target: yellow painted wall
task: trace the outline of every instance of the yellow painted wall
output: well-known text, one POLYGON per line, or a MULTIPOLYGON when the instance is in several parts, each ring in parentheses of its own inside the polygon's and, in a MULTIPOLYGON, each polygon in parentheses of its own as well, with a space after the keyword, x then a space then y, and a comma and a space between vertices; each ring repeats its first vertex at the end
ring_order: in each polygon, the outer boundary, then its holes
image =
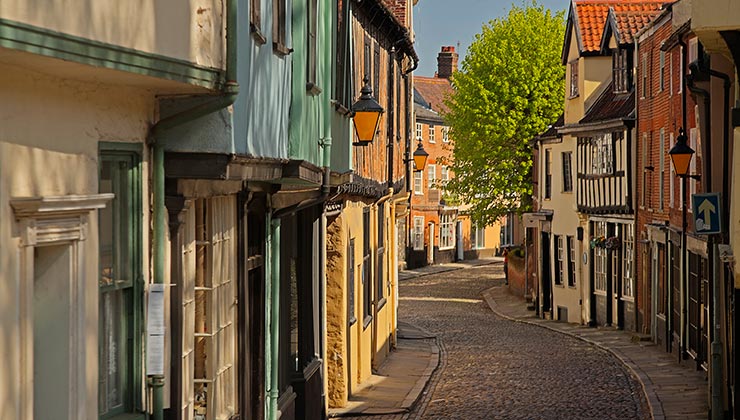
MULTIPOLYGON (((8 201, 12 198, 82 194, 96 194, 98 190, 98 141, 144 142, 154 111, 154 98, 145 91, 95 84, 88 84, 58 79, 14 66, 0 65, 0 91, 4 93, 0 106, 0 364, 5 368, 0 384, 0 405, 3 419, 18 419, 22 395, 32 395, 32 389, 19 389, 18 383, 21 361, 19 331, 20 249, 19 227, 8 201)), ((97 214, 92 212, 85 240, 80 242, 86 263, 83 269, 89 283, 83 290, 86 365, 84 374, 86 386, 81 392, 88 418, 97 417, 98 347, 98 257, 97 214)), ((147 184, 143 182, 143 226, 149 226, 147 184)), ((143 258, 145 275, 148 279, 148 253, 145 245, 143 258)), ((144 154, 142 173, 148 173, 148 157, 144 154)), ((148 228, 143 231, 144 243, 148 243, 148 228)))
POLYGON ((129 1, 107 0, 84 1, 74 0, 3 0, 0 4, 0 16, 6 19, 101 42, 189 61, 206 67, 223 68, 225 26, 224 15, 225 2, 218 0, 145 0, 129 1))
POLYGON ((385 275, 384 288, 385 302, 381 306, 376 298, 375 273, 377 269, 377 220, 377 207, 373 202, 347 201, 339 217, 328 219, 327 236, 327 355, 328 402, 330 407, 341 407, 346 405, 350 390, 355 390, 372 375, 372 369, 380 365, 390 352, 395 331, 395 294, 396 280, 394 272, 392 241, 396 236, 390 202, 381 203, 385 208, 384 269, 385 275), (364 305, 364 290, 362 280, 363 248, 363 211, 370 206, 370 278, 373 296, 372 319, 365 326, 364 305), (348 246, 354 238, 354 317, 357 321, 348 327, 348 263, 348 246))

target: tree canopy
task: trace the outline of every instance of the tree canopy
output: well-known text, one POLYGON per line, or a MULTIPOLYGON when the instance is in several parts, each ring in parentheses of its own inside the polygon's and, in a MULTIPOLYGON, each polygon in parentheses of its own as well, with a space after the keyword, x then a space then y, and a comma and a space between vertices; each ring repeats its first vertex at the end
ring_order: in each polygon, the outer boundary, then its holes
POLYGON ((565 70, 560 61, 565 24, 563 12, 552 13, 534 0, 520 6, 512 5, 508 15, 483 25, 482 32, 476 35, 458 72, 452 75, 454 92, 447 100, 448 111, 444 117, 450 127, 454 150, 450 164, 455 176, 446 186, 446 192, 452 200, 469 204, 472 219, 480 225, 488 225, 508 212, 526 210, 530 206, 532 155, 531 141, 557 119, 563 108, 565 70))

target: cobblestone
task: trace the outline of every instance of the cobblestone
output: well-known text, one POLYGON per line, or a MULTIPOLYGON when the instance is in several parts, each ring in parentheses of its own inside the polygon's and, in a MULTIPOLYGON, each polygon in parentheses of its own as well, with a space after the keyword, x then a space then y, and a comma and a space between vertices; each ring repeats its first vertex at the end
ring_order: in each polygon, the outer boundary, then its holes
POLYGON ((430 381, 414 412, 403 415, 365 417, 371 419, 649 419, 649 413, 639 384, 616 358, 595 346, 565 335, 530 325, 505 320, 492 313, 480 296, 483 290, 502 283, 501 264, 435 274, 401 282, 399 318, 437 335, 442 343, 440 367, 430 381))

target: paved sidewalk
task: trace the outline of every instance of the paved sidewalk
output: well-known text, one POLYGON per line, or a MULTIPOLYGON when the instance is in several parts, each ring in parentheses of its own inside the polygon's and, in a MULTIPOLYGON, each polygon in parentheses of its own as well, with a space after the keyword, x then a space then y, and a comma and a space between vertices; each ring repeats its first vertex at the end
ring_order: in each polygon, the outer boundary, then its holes
POLYGON ((435 337, 424 331, 409 324, 399 321, 397 347, 375 373, 361 385, 360 390, 355 390, 346 407, 335 409, 329 409, 329 417, 347 417, 370 416, 374 419, 381 419, 385 417, 374 417, 386 415, 393 418, 411 411, 439 363, 439 349, 435 337))
POLYGON ((467 268, 491 264, 498 262, 503 263, 504 259, 503 257, 492 257, 488 258, 484 258, 471 260, 466 260, 454 263, 436 264, 413 269, 399 271, 399 281, 407 280, 423 276, 447 272, 467 268))
POLYGON ((611 352, 627 366, 641 383, 645 392, 653 419, 706 419, 709 411, 707 396, 707 383, 704 373, 696 370, 694 362, 690 360, 678 364, 674 357, 651 342, 637 341, 633 340, 633 333, 607 328, 594 328, 537 318, 532 311, 528 311, 523 300, 508 293, 505 287, 493 287, 483 292, 483 297, 494 312, 504 318, 536 325, 576 337, 611 352))

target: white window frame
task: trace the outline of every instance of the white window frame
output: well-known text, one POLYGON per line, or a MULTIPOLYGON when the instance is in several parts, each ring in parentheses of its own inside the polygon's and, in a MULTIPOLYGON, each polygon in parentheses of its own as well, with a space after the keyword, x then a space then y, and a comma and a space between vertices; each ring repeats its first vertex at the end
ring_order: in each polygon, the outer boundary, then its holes
MULTIPOLYGON (((602 247, 594 247, 594 285, 595 293, 603 295, 606 294, 607 286, 607 272, 606 274, 607 258, 608 258, 606 249, 602 247)), ((606 222, 594 222, 594 232, 592 237, 597 237, 601 236, 606 237, 607 231, 606 222)))
POLYGON ((415 126, 416 130, 416 136, 417 140, 421 139, 422 137, 422 132, 423 128, 422 124, 417 122, 415 126))
POLYGON ((449 127, 443 127, 442 130, 442 140, 444 143, 448 143, 449 141, 449 127))
POLYGON ((442 165, 441 168, 441 180, 444 186, 449 180, 449 170, 448 166, 444 165, 442 165))
POLYGON ((658 209, 662 211, 664 208, 664 201, 665 195, 664 191, 665 183, 664 179, 665 175, 665 153, 666 155, 665 146, 665 128, 661 128, 659 134, 659 169, 658 173, 659 179, 658 187, 659 191, 659 202, 658 209))
POLYGON ((684 56, 684 50, 683 46, 679 46, 679 61, 678 65, 679 69, 679 75, 678 92, 679 94, 683 92, 683 88, 684 70, 683 66, 684 56))
POLYGON ((413 220, 412 235, 412 246, 414 250, 424 250, 424 216, 414 216, 413 220))
POLYGON ((611 174, 613 170, 613 160, 612 133, 601 133, 592 138, 591 149, 591 173, 597 175, 611 174))
POLYGON ((417 195, 422 195, 424 194, 423 187, 424 189, 423 183, 424 175, 423 171, 414 171, 414 194, 417 195))
POLYGON ((623 273, 624 273, 622 294, 624 298, 630 299, 634 298, 634 224, 625 224, 623 243, 623 273))
POLYGON ((440 215, 440 234, 439 249, 442 250, 454 248, 455 244, 454 214, 450 213, 444 213, 440 215))
POLYGON ((436 143, 435 134, 435 126, 430 124, 428 129, 429 143, 436 143))
POLYGON ((564 246, 563 235, 555 235, 556 243, 555 268, 556 272, 554 277, 556 285, 561 286, 564 284, 565 271, 564 268, 564 246))
POLYGON ((473 232, 473 243, 475 249, 485 249, 485 229, 475 225, 473 232))
POLYGON ((436 181, 436 164, 427 164, 427 173, 428 187, 433 189, 436 181))

